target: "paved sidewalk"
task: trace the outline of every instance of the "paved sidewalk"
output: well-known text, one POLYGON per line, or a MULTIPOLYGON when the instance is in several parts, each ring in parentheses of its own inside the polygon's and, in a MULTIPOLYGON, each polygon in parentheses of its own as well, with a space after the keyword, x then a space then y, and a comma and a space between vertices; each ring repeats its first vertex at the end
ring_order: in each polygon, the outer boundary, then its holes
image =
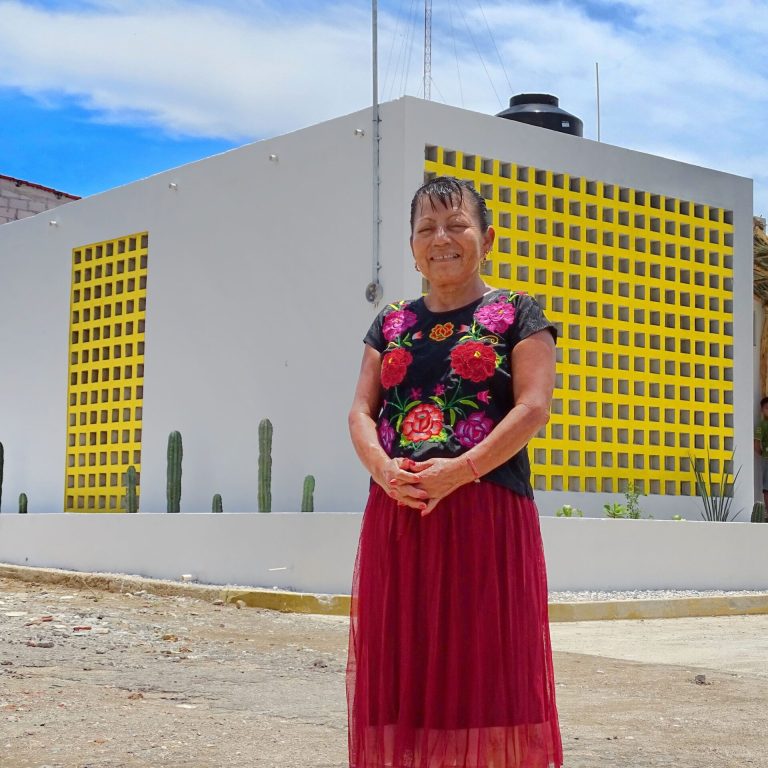
MULTIPOLYGON (((768 679, 768 615, 708 617, 617 621, 557 623, 550 626, 554 650, 634 661, 650 664, 671 664, 684 666, 691 669, 700 668, 768 679)), ((768 752, 768 736, 765 748, 768 752)))

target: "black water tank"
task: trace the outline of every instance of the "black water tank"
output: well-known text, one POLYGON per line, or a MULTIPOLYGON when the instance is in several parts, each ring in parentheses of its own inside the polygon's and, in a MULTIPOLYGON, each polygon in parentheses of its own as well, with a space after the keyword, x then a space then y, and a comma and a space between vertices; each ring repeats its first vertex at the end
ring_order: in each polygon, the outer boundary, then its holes
POLYGON ((502 111, 497 116, 581 137, 583 133, 583 123, 581 119, 565 111, 559 107, 559 99, 551 94, 525 93, 512 96, 509 108, 502 111))

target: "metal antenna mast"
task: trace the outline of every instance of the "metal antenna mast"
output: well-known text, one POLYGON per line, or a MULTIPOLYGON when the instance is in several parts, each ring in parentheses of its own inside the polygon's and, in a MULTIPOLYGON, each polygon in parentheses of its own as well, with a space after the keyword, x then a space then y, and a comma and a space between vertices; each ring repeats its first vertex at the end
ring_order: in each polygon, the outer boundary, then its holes
POLYGON ((432 4, 431 0, 425 0, 424 19, 424 49, 423 72, 423 86, 424 98, 431 101, 431 38, 432 16, 432 4))
POLYGON ((380 122, 378 80, 378 4, 377 0, 372 0, 371 9, 372 35, 372 119, 373 125, 372 148, 372 280, 367 286, 365 292, 366 299, 376 306, 381 299, 384 292, 379 280, 381 268, 380 255, 380 154, 379 150, 380 138, 380 122))

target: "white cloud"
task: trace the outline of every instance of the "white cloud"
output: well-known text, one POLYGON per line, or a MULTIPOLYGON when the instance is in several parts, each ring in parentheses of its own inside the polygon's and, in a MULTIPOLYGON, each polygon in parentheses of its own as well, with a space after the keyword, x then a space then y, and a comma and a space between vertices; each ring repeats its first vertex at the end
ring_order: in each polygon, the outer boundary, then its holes
MULTIPOLYGON (((274 0, 98 0, 69 2, 57 9, 15 0, 0 0, 0 86, 13 87, 52 103, 63 97, 79 101, 99 120, 153 126, 169 134, 222 137, 240 141, 277 134, 367 106, 370 99, 370 5, 362 0, 278 3, 274 0)), ((489 22, 513 91, 545 91, 560 95, 562 107, 584 118, 586 137, 596 137, 594 62, 600 62, 603 141, 755 177, 757 211, 768 212, 768 176, 762 144, 768 105, 768 64, 762 54, 768 26, 763 0, 588 0, 566 2, 562 0, 487 0, 481 4, 456 0, 435 0, 433 11, 433 98, 487 113, 499 112, 512 94, 484 22, 489 22)), ((382 2, 379 13, 382 98, 401 96, 402 90, 419 95, 421 83, 420 2, 382 2), (410 59, 410 77, 405 77, 404 62, 410 59), (393 16, 396 8, 411 21, 393 16)))
MULTIPOLYGON (((515 91, 543 91, 560 95, 561 106, 583 118, 587 137, 596 138, 595 61, 600 65, 602 141, 744 175, 755 178, 755 210, 768 211, 768 185, 761 151, 768 112, 768 62, 763 53, 768 26, 763 0, 678 0, 627 0, 623 3, 603 1, 603 13, 590 15, 584 5, 575 2, 523 0, 482 4, 515 91), (614 13, 618 5, 624 6, 622 14, 614 13)), ((454 63, 448 60, 449 45, 443 42, 444 60, 436 66, 435 79, 448 102, 460 103, 454 63)), ((482 84, 487 78, 482 70, 475 75, 479 97, 466 106, 497 112, 495 99, 482 84)), ((491 44, 481 49, 498 88, 507 81, 491 44)), ((484 22, 476 3, 465 4, 480 35, 485 32, 484 22)), ((478 59, 473 47, 464 46, 464 57, 478 59)), ((450 30, 442 30, 447 41, 450 30)))
POLYGON ((53 11, 12 0, 0 3, 0 50, 3 54, 0 84, 51 99, 57 94, 73 97, 103 119, 116 122, 140 122, 158 126, 166 132, 198 136, 241 138, 269 135, 366 106, 369 96, 369 45, 363 36, 370 21, 359 7, 336 5, 321 13, 293 17, 276 13, 265 4, 249 4, 248 12, 234 4, 229 9, 182 2, 131 3, 104 3, 71 11, 53 11))

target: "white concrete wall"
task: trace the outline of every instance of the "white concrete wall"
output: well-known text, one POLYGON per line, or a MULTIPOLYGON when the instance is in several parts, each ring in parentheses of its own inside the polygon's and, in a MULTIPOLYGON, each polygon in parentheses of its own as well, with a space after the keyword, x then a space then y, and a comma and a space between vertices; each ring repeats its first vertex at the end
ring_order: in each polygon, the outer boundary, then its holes
MULTIPOLYGON (((146 513, 165 509, 165 451, 168 432, 178 428, 184 437, 183 512, 207 511, 213 493, 221 492, 228 513, 255 509, 258 420, 266 416, 274 423, 273 506, 278 512, 298 509, 303 475, 316 475, 316 511, 361 511, 368 481, 347 440, 346 415, 362 352, 362 337, 376 311, 362 296, 371 275, 371 146, 369 109, 277 138, 259 142, 58 208, 54 227, 46 214, 0 226, 0 439, 7 448, 3 510, 13 510, 19 491, 28 492, 31 512, 60 512, 63 504, 69 287, 72 247, 149 230, 149 256, 141 504, 146 513)), ((422 182, 425 143, 438 144, 730 208, 735 211, 736 296, 751 296, 752 185, 750 180, 408 97, 382 106, 382 277, 386 300, 419 295, 420 284, 408 247, 408 209, 411 195, 422 182)), ((749 301, 735 301, 735 398, 736 464, 743 466, 735 507, 752 505, 753 353, 742 340, 750 337, 752 315, 749 301)), ((565 502, 581 506, 587 514, 602 515, 602 505, 621 496, 554 492, 536 494, 542 514, 550 514, 565 502)), ((656 517, 696 517, 697 499, 659 496, 644 500, 644 508, 656 517)))
MULTIPOLYGON (((55 228, 46 214, 0 227, 0 439, 7 450, 3 509, 13 510, 20 491, 28 493, 31 513, 60 511, 63 504, 69 290, 72 247, 148 229, 149 251, 142 456, 141 508, 146 511, 165 510, 165 452, 168 432, 178 428, 184 439, 182 511, 209 511, 212 493, 221 492, 225 511, 251 511, 256 507, 257 423, 264 416, 273 421, 273 509, 298 510, 304 474, 316 475, 315 510, 361 510, 368 482, 348 441, 346 419, 363 349, 362 339, 376 311, 363 297, 371 275, 371 147, 369 110, 274 139, 253 144, 70 204, 57 210, 55 228)), ((381 110, 392 137, 382 148, 382 252, 386 254, 382 276, 390 296, 403 295, 402 134, 402 102, 381 110)))
MULTIPOLYGON (((322 593, 349 593, 361 521, 360 514, 202 514, 183 515, 0 515, 0 563, 138 575, 175 580, 188 573, 205 583, 281 588, 322 593)), ((550 589, 768 589, 765 553, 768 549, 768 524, 543 518, 541 522, 550 589)))

